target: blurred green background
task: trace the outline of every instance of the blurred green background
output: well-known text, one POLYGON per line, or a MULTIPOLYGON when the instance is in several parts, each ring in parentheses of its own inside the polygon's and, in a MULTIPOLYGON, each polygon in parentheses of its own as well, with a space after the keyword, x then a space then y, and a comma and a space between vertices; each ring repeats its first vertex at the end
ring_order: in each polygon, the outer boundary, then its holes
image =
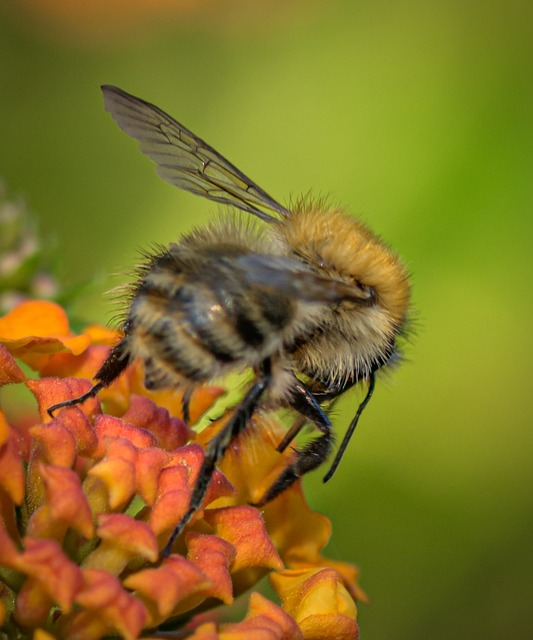
MULTIPOLYGON (((95 2, 90 17, 76 4, 40 3, 28 1, 3 3, 0 13, 0 172, 12 196, 22 195, 39 215, 41 228, 62 246, 64 279, 73 283, 98 275, 127 271, 137 261, 137 248, 177 239, 182 232, 206 221, 216 206, 168 186, 104 111, 98 85, 110 82, 159 105, 208 141, 281 202, 302 193, 331 194, 365 220, 401 253, 413 274, 417 327, 404 365, 380 385, 341 467, 329 485, 322 485, 320 472, 307 481, 310 504, 330 516, 335 530, 327 555, 359 564, 372 603, 360 606, 361 637, 374 640, 531 638, 533 582, 533 448, 531 386, 531 234, 533 227, 533 5, 517 0, 500 3, 448 1, 371 2, 349 1, 197 2, 129 3, 95 2)), ((124 279, 101 277, 77 307, 79 316, 104 322, 113 309, 101 294, 124 279)), ((347 397, 336 421, 345 425, 357 399, 347 397)))

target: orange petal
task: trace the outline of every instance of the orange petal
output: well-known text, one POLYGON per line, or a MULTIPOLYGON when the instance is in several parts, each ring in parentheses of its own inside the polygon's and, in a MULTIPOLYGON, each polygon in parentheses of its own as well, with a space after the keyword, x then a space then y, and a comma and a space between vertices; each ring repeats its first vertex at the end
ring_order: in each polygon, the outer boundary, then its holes
POLYGON ((36 629, 33 635, 32 640, 55 640, 54 636, 41 629, 36 629))
MULTIPOLYGON (((142 382, 144 374, 139 363, 130 368, 131 378, 131 389, 137 394, 148 397, 154 401, 157 406, 166 408, 172 416, 183 418, 182 405, 182 401, 183 393, 178 389, 158 391, 147 391, 142 382)), ((203 414, 225 390, 220 387, 199 387, 193 394, 190 403, 189 411, 190 415, 190 423, 194 424, 203 414)))
POLYGON ((17 364, 15 360, 4 345, 0 343, 0 387, 6 384, 17 383, 23 382, 26 378, 24 373, 17 364))
POLYGON ((191 532, 186 535, 186 542, 188 549, 187 558, 196 564, 210 581, 211 585, 207 591, 208 595, 219 599, 229 605, 233 600, 233 593, 231 577, 229 571, 229 567, 233 561, 236 553, 235 548, 229 543, 216 536, 191 532))
MULTIPOLYGON (((8 535, 13 540, 20 544, 19 524, 16 511, 15 510, 15 504, 7 492, 0 490, 0 546, 2 542, 1 534, 8 535)), ((0 547, 0 559, 1 557, 1 545, 0 547)), ((0 560, 0 564, 2 564, 1 558, 0 560)))
POLYGON ((29 629, 45 625, 54 602, 48 591, 39 580, 29 577, 25 581, 17 594, 13 614, 19 625, 29 628, 29 629))
POLYGON ((130 399, 130 406, 128 410, 122 417, 124 421, 137 427, 145 429, 156 436, 158 446, 163 449, 170 451, 186 444, 191 438, 193 433, 181 419, 170 417, 168 410, 157 406, 153 401, 148 398, 136 395, 132 395, 130 399))
POLYGON ((119 575, 130 561, 134 558, 141 558, 153 563, 158 559, 158 546, 156 537, 147 524, 138 521, 126 514, 101 514, 98 518, 99 524, 97 534, 102 541, 86 558, 83 562, 83 568, 104 569, 114 575, 119 575))
POLYGON ((97 345, 112 346, 116 345, 122 336, 122 334, 116 330, 111 328, 100 325, 90 325, 84 328, 84 333, 90 337, 93 344, 97 345))
POLYGON ((246 567, 265 567, 278 570, 283 569, 283 564, 272 542, 268 536, 262 517, 258 509, 250 506, 236 506, 217 509, 212 509, 204 511, 204 519, 214 527, 214 533, 234 546, 236 550, 236 555, 231 568, 232 574, 246 567))
MULTIPOLYGON (((169 466, 163 469, 159 477, 158 495, 149 519, 150 525, 157 534, 162 543, 167 539, 173 529, 188 509, 193 487, 201 467, 205 455, 202 447, 194 444, 182 447, 171 454, 169 466)), ((193 522, 202 516, 202 508, 207 504, 218 498, 234 491, 221 473, 216 470, 213 475, 201 508, 193 516, 193 522)))
POLYGON ((188 481, 188 472, 185 466, 175 466, 163 469, 159 477, 158 496, 150 512, 149 519, 150 526, 157 535, 161 545, 165 544, 171 532, 184 515, 188 508, 191 495, 191 490, 188 481))
POLYGON ((8 567, 15 568, 19 554, 14 543, 7 533, 0 527, 0 564, 8 567))
POLYGON ((7 421, 4 413, 0 409, 0 447, 7 443, 12 435, 12 431, 10 426, 7 421))
POLYGON ((60 411, 50 424, 52 426, 60 425, 68 429, 74 438, 76 450, 77 454, 84 454, 89 457, 96 457, 94 451, 98 443, 98 438, 88 418, 79 406, 67 407, 60 411))
POLYGON ((4 415, 0 410, 0 489, 4 490, 14 503, 20 505, 24 499, 25 484, 23 460, 20 454, 19 443, 14 430, 10 427, 5 419, 4 415))
POLYGON ((312 564, 320 564, 321 560, 320 553, 329 540, 331 533, 331 522, 326 516, 312 511, 305 500, 300 484, 296 484, 273 501, 265 506, 263 514, 269 535, 285 564, 290 565, 294 562, 306 562, 312 564))
POLYGON ((75 598, 82 587, 83 581, 81 570, 64 554, 56 540, 34 540, 28 537, 25 540, 25 550, 18 558, 15 566, 21 572, 35 579, 43 588, 48 597, 66 612, 70 611, 75 598))
POLYGON ((210 408, 218 397, 225 393, 224 387, 208 386, 197 388, 192 394, 189 413, 190 413, 191 424, 195 424, 205 411, 210 408))
POLYGON ((49 356, 46 362, 39 370, 42 377, 71 377, 84 378, 92 380, 106 358, 110 351, 109 347, 91 344, 87 349, 80 354, 75 355, 69 352, 60 352, 49 356))
POLYGON ((109 508, 116 509, 125 505, 134 495, 136 486, 135 475, 135 464, 125 458, 116 456, 104 459, 96 464, 89 470, 88 475, 92 478, 96 478, 102 482, 107 489, 109 508))
POLYGON ((327 640, 334 638, 341 640, 354 640, 358 638, 357 613, 356 605, 344 587, 339 575, 332 569, 317 569, 312 571, 302 570, 291 570, 270 574, 270 581, 282 602, 283 609, 296 620, 306 639, 313 640, 327 640))
POLYGON ((0 340, 9 350, 13 354, 22 359, 33 368, 38 370, 46 364, 48 355, 65 350, 77 354, 81 353, 90 345, 90 338, 84 335, 78 336, 73 336, 70 331, 67 315, 59 305, 46 301, 28 301, 22 303, 13 309, 0 320, 0 340))
POLYGON ((95 569, 84 569, 83 574, 85 581, 85 586, 76 599, 77 603, 85 609, 72 615, 66 622, 63 637, 67 637, 71 640, 98 640, 104 636, 117 633, 126 640, 136 640, 144 626, 147 618, 146 610, 143 604, 133 596, 125 591, 118 580, 108 572, 95 569))
POLYGON ((146 606, 150 615, 149 626, 157 625, 169 617, 176 609, 179 603, 184 603, 199 592, 205 592, 212 584, 196 564, 178 555, 173 555, 163 561, 160 567, 146 569, 131 575, 124 580, 124 584, 127 588, 135 590, 146 606))
POLYGON ((156 446, 157 440, 155 436, 146 430, 135 427, 118 418, 106 415, 101 415, 96 417, 94 426, 95 432, 99 438, 109 438, 113 437, 118 438, 122 438, 129 441, 137 448, 148 448, 156 446))
POLYGON ((356 602, 360 601, 364 603, 368 604, 369 600, 368 596, 358 583, 359 575, 359 571, 358 567, 350 563, 337 561, 322 557, 319 563, 310 564, 304 563, 292 562, 290 568, 297 569, 305 568, 310 569, 318 567, 328 567, 333 569, 341 576, 344 585, 352 597, 356 602))
POLYGON ((76 444, 74 436, 70 430, 55 420, 50 423, 36 425, 30 429, 30 433, 36 443, 40 443, 44 459, 47 463, 68 468, 72 467, 76 458, 76 444))
POLYGON ((36 538, 53 538, 61 543, 67 531, 70 527, 88 540, 94 536, 94 529, 91 511, 87 500, 82 490, 79 476, 70 469, 49 465, 40 465, 40 474, 43 480, 46 491, 46 502, 32 514, 27 529, 30 536, 36 538))
MULTIPOLYGON (((26 385, 37 399, 41 420, 48 423, 51 419, 47 412, 48 408, 53 405, 58 403, 76 398, 84 394, 92 387, 90 381, 74 378, 45 378, 38 380, 27 380, 26 385)), ((97 398, 92 398, 78 406, 86 415, 90 416, 100 412, 100 406, 97 398)))
MULTIPOLYGON (((196 482, 205 457, 205 453, 202 447, 196 444, 193 444, 182 447, 173 453, 173 459, 177 464, 184 465, 189 469, 188 480, 189 486, 192 488, 196 482)), ((235 490, 233 486, 218 469, 215 469, 211 477, 207 492, 202 504, 205 506, 220 498, 235 494, 235 490)))
POLYGON ((0 319, 0 339, 15 340, 29 336, 40 336, 69 335, 70 329, 67 315, 62 307, 55 303, 47 301, 26 301, 18 305, 0 319))
POLYGON ((251 593, 248 614, 243 622, 232 625, 225 625, 220 635, 220 640, 246 640, 250 638, 265 640, 303 640, 304 636, 293 618, 292 618, 278 606, 268 600, 259 593, 251 593))
POLYGON ((211 622, 207 622, 197 627, 192 635, 187 637, 190 640, 220 640, 221 636, 218 634, 217 629, 215 624, 211 622))
POLYGON ((136 479, 137 491, 147 505, 152 506, 156 499, 159 483, 159 478, 161 471, 168 463, 170 459, 170 455, 165 451, 158 448, 151 448, 149 449, 142 449, 138 451, 136 466, 136 479))

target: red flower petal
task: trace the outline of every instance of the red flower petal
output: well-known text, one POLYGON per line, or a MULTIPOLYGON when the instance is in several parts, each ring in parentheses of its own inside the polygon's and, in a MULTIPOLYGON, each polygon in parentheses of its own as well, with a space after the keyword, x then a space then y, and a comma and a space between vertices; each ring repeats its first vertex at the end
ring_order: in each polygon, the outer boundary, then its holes
POLYGON ((148 623, 150 626, 159 624, 170 616, 178 613, 177 607, 181 604, 179 611, 185 611, 194 606, 205 597, 192 601, 191 597, 199 592, 204 594, 211 584, 209 580, 195 563, 178 555, 174 555, 164 560, 161 566, 140 571, 127 577, 124 582, 124 586, 135 590, 146 606, 150 616, 148 623))
MULTIPOLYGON (((41 420, 44 422, 50 422, 50 417, 47 411, 52 405, 79 397, 88 391, 91 387, 90 381, 74 378, 44 378, 39 380, 27 380, 26 385, 37 399, 41 420)), ((100 406, 97 398, 92 398, 78 406, 86 415, 90 416, 100 412, 100 406)))
POLYGON ((147 430, 138 428, 129 424, 118 418, 107 415, 98 415, 95 420, 95 431, 100 440, 104 437, 109 438, 113 437, 118 438, 123 438, 130 442, 138 448, 148 448, 156 446, 157 442, 156 437, 147 430))
POLYGON ((96 449, 98 442, 98 438, 87 416, 78 405, 74 407, 68 407, 61 410, 49 425, 54 428, 59 425, 68 429, 74 438, 76 450, 77 454, 84 454, 89 457, 96 457, 96 449))
POLYGON ((130 406, 128 410, 122 417, 123 420, 133 425, 147 430, 156 436, 159 447, 170 451, 187 443, 191 438, 194 432, 188 428, 186 424, 180 419, 171 417, 166 409, 157 406, 153 401, 148 398, 136 395, 132 395, 130 399, 130 406))
POLYGON ((66 612, 70 611, 75 598, 82 587, 83 581, 81 570, 64 554, 56 540, 34 540, 28 537, 25 540, 25 551, 18 556, 14 567, 40 584, 48 597, 66 612))
POLYGON ((47 463, 68 468, 72 467, 76 458, 76 444, 74 436, 72 432, 60 422, 54 420, 52 423, 36 425, 30 429, 30 433, 36 443, 41 445, 42 457, 47 463))
POLYGON ((65 621, 63 637, 67 637, 71 640, 98 640, 108 634, 118 633, 126 640, 136 640, 145 624, 147 617, 147 613, 143 604, 130 594, 125 591, 118 580, 108 572, 95 569, 84 569, 83 574, 85 585, 82 591, 78 595, 75 601, 85 609, 78 612, 65 621))
POLYGON ((35 538, 53 538, 61 543, 68 529, 72 528, 85 538, 89 539, 93 537, 94 533, 93 519, 88 502, 82 490, 79 476, 70 469, 48 465, 40 465, 40 474, 44 482, 46 493, 46 502, 32 514, 27 527, 28 534, 35 538))

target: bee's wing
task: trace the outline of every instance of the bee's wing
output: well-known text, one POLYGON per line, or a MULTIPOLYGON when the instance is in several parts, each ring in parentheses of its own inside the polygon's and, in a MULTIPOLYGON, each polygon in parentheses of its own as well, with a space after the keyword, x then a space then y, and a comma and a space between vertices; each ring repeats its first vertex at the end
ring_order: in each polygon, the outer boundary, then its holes
POLYGON ((311 269, 298 259, 286 256, 276 256, 253 253, 249 253, 240 256, 235 259, 242 271, 240 278, 252 285, 300 301, 333 305, 349 300, 359 304, 365 305, 373 303, 373 292, 361 290, 358 286, 342 281, 322 276, 311 269))
POLYGON ((237 207, 271 223, 275 218, 270 213, 285 216, 290 212, 274 200, 238 169, 207 144, 159 108, 114 86, 104 85, 102 88, 105 108, 124 132, 139 142, 141 151, 157 164, 157 173, 166 181, 182 189, 220 203, 237 207))

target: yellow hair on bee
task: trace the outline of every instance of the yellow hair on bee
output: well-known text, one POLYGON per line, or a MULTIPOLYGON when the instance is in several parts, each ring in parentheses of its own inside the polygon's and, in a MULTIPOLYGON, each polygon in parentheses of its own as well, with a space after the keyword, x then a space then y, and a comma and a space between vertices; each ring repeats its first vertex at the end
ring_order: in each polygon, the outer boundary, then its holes
POLYGON ((390 358, 390 346, 404 326, 409 308, 410 290, 407 270, 396 255, 387 247, 383 241, 362 223, 338 208, 325 208, 322 202, 314 204, 306 199, 296 210, 273 229, 277 244, 285 246, 287 251, 332 280, 341 280, 375 291, 376 304, 368 307, 347 302, 324 313, 322 331, 312 336, 293 353, 297 368, 306 371, 321 371, 328 383, 343 384, 356 372, 358 376, 366 377, 375 367, 376 362, 384 363, 390 358))
POLYGON ((295 253, 312 264, 314 263, 333 277, 354 281, 375 289, 380 305, 387 310, 393 322, 402 322, 407 311, 410 297, 408 273, 396 254, 392 252, 380 238, 361 222, 339 209, 325 210, 311 205, 309 209, 299 209, 280 225, 277 230, 295 253))

